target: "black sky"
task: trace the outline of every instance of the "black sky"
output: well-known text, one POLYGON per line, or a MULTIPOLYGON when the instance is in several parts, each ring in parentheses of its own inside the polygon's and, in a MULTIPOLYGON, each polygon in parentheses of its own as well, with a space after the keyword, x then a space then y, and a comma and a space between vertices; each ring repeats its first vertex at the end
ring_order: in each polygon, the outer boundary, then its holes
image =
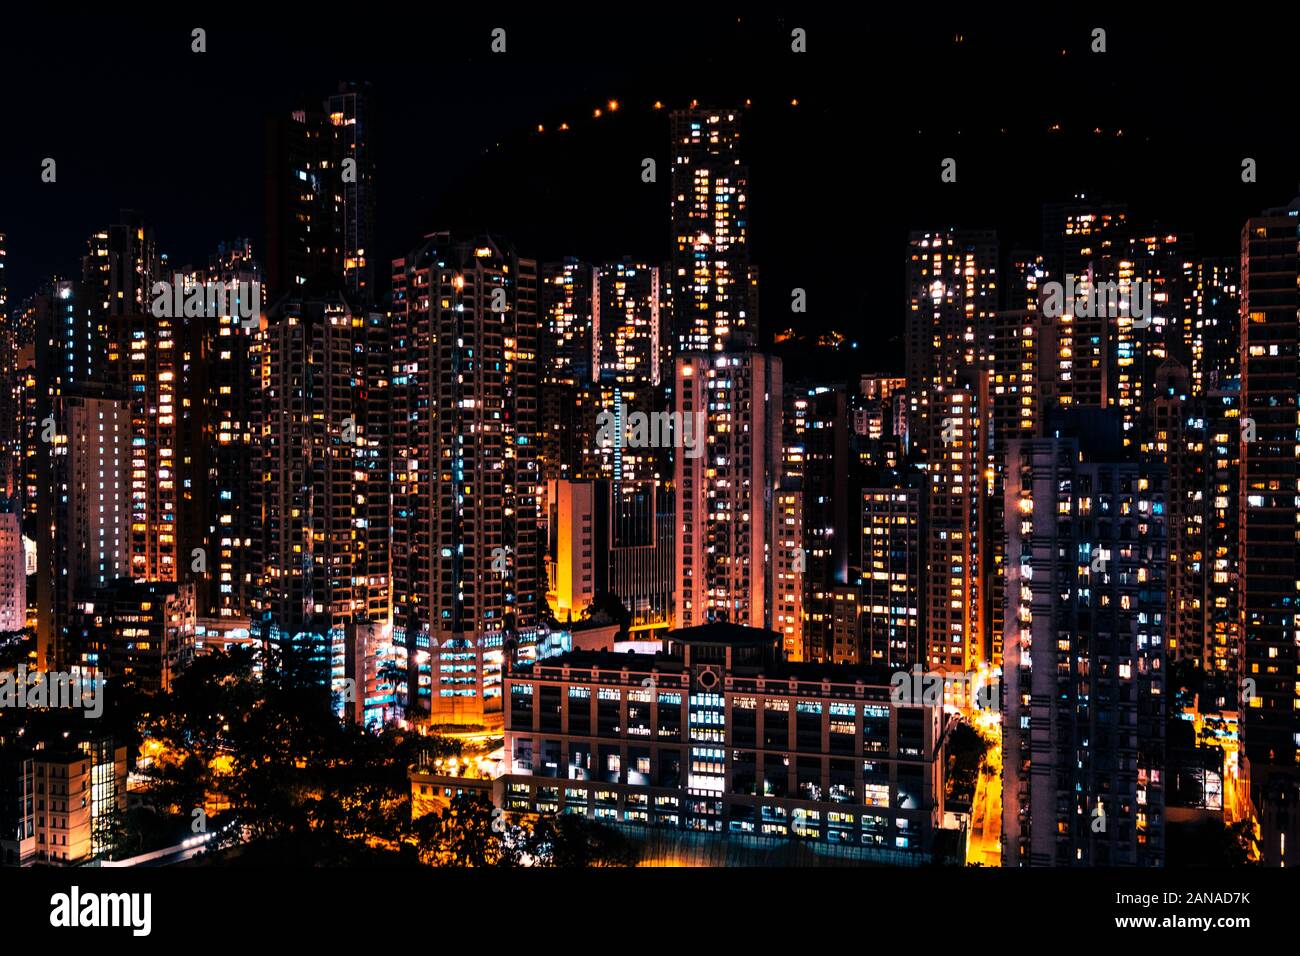
POLYGON ((868 363, 894 364, 903 312, 903 242, 909 229, 954 223, 997 228, 1005 246, 1037 244, 1041 202, 1081 191, 1129 201, 1134 217, 1193 231, 1202 254, 1234 255, 1243 219, 1298 192, 1294 12, 1181 6, 1137 17, 1124 8, 1062 16, 1038 8, 948 15, 927 6, 886 13, 795 5, 790 15, 698 12, 696 6, 557 4, 545 14, 463 13, 458 7, 374 4, 298 6, 296 20, 271 7, 48 14, 6 10, 0 41, 0 76, 9 95, 0 137, 0 231, 7 232, 12 302, 56 271, 76 275, 87 236, 129 207, 153 221, 160 245, 176 263, 204 261, 219 241, 243 235, 262 245, 263 120, 305 100, 317 103, 343 79, 370 79, 378 108, 380 262, 404 252, 432 228, 494 229, 537 258, 668 255, 667 117, 649 104, 753 104, 747 115, 755 257, 763 274, 762 322, 767 331, 790 324, 789 289, 806 287, 810 311, 799 323, 846 330, 870 346, 868 363), (958 183, 941 184, 938 164, 945 155, 958 160, 958 183), (1245 155, 1258 159, 1258 183, 1242 184, 1239 165, 1245 155), (58 183, 41 184, 39 166, 46 155, 58 161, 58 183), (807 28, 809 53, 790 53, 790 30, 807 28), (658 160, 660 183, 641 183, 641 159, 658 160), (207 29, 208 53, 190 53, 192 27, 207 29), (489 32, 506 27, 508 52, 491 54, 489 32), (1088 50, 1094 26, 1107 29, 1107 53, 1088 50), (613 97, 619 113, 592 118, 613 97))

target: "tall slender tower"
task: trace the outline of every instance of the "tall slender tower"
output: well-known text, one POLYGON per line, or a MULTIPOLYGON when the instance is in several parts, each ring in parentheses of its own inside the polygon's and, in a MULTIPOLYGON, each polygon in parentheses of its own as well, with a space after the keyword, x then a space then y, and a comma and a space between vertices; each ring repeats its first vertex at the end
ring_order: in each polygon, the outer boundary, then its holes
POLYGON ((690 109, 671 113, 673 254, 672 259, 673 309, 676 345, 679 352, 711 352, 754 347, 758 340, 758 317, 755 310, 756 276, 750 264, 748 196, 749 172, 741 157, 741 114, 739 109, 690 109))
POLYGON ((926 575, 926 661, 929 669, 947 671, 970 671, 993 655, 992 640, 987 631, 986 609, 987 511, 983 497, 984 456, 989 416, 985 375, 963 373, 964 380, 938 390, 932 400, 930 446, 932 450, 928 465, 926 575))
POLYGON ((538 529, 538 277, 536 264, 490 236, 458 240, 446 232, 433 234, 407 257, 393 262, 392 392, 394 460, 393 567, 395 638, 404 642, 410 656, 413 696, 433 723, 495 723, 501 720, 502 667, 506 639, 535 623, 542 591, 538 529))
POLYGON ((848 422, 847 397, 843 385, 789 384, 784 389, 783 456, 783 480, 787 486, 801 489, 802 559, 798 562, 802 601, 804 660, 830 661, 833 585, 848 583, 849 508, 848 477, 848 422))
POLYGON ((921 662, 925 635, 924 574, 924 487, 907 487, 900 482, 896 485, 864 488, 861 493, 860 525, 861 535, 861 642, 852 655, 845 655, 844 662, 880 664, 899 670, 921 662))
POLYGON ((318 107, 298 109, 268 122, 265 192, 267 281, 273 297, 330 294, 342 290, 360 307, 374 302, 375 173, 373 115, 369 85, 361 83, 344 83, 318 107))
POLYGON ((770 628, 773 610, 771 574, 778 565, 773 561, 769 522, 781 476, 782 370, 780 359, 749 352, 714 355, 684 355, 677 357, 675 395, 683 433, 674 450, 679 538, 677 568, 676 605, 677 627, 688 627, 715 620, 770 628))
MULTIPOLYGON (((249 319, 233 314, 211 316, 203 322, 200 350, 204 388, 196 400, 202 412, 204 447, 197 470, 201 473, 202 529, 206 569, 199 578, 197 594, 199 617, 241 618, 251 614, 253 583, 258 572, 252 560, 257 483, 250 481, 261 436, 252 417, 253 392, 260 388, 260 368, 253 360, 256 333, 260 327, 261 315, 249 319)), ((247 240, 220 246, 210 261, 205 278, 237 289, 261 286, 263 277, 247 240)), ((181 554, 182 562, 194 566, 192 555, 181 554)))
POLYGON ((1159 866, 1164 860, 1165 599, 1167 487, 1164 467, 1141 464, 1123 445, 1120 415, 1115 411, 1090 410, 1047 430, 1051 437, 1012 440, 1008 444, 1005 515, 1008 549, 1003 674, 1003 864, 1010 866, 1159 866))
POLYGON ((597 269, 570 256, 560 262, 544 264, 541 268, 541 332, 539 346, 543 362, 543 380, 545 384, 576 385, 590 382, 598 377, 599 349, 593 328, 593 313, 595 309, 597 269))
POLYGON ((1300 821, 1296 795, 1300 756, 1300 715, 1295 703, 1300 692, 1296 638, 1296 594, 1300 584, 1300 558, 1297 541, 1297 400, 1300 389, 1300 367, 1297 363, 1298 315, 1300 311, 1300 202, 1299 198, 1286 207, 1268 210, 1246 222, 1241 238, 1241 311, 1240 334, 1242 440, 1239 535, 1241 620, 1242 740, 1250 771, 1252 796, 1260 815, 1264 862, 1279 866, 1294 859, 1300 821))
POLYGON ((372 93, 368 83, 344 82, 325 102, 325 110, 332 134, 331 143, 338 172, 338 180, 333 200, 343 288, 357 304, 366 305, 375 302, 375 235, 376 197, 372 93))
POLYGON ((998 246, 996 232, 950 228, 933 231, 915 231, 910 235, 907 265, 906 373, 909 397, 909 432, 922 459, 931 453, 932 412, 930 403, 937 390, 954 383, 958 370, 979 367, 988 348, 989 325, 998 303, 998 246))
POLYGON ((594 299, 593 329, 598 343, 600 375, 623 384, 657 386, 660 382, 660 272, 659 267, 625 260, 601 266, 597 276, 597 293, 594 299))

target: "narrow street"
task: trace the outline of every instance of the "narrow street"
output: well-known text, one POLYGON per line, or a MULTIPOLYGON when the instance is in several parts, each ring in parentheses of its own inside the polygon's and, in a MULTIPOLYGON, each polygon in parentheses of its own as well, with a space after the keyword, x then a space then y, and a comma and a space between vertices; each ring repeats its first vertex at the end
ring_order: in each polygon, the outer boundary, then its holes
POLYGON ((970 715, 975 726, 990 744, 978 777, 972 807, 972 824, 966 859, 968 865, 978 864, 988 867, 1001 867, 1000 847, 1002 808, 1001 781, 1001 737, 996 715, 976 711, 970 715))

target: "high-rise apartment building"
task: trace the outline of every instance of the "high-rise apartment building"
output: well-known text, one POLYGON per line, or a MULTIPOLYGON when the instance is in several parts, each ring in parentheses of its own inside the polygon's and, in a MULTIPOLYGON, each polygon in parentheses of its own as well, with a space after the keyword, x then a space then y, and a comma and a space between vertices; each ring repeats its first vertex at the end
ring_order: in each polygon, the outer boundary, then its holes
POLYGON ((1191 356, 1183 350, 1184 328, 1191 323, 1185 311, 1189 303, 1190 277, 1196 267, 1190 235, 1165 228, 1131 226, 1127 239, 1093 261, 1087 282, 1101 290, 1104 283, 1113 283, 1118 291, 1117 309, 1107 308, 1107 315, 1096 315, 1085 321, 1106 323, 1111 352, 1106 363, 1111 377, 1107 385, 1107 406, 1118 408, 1123 418, 1127 443, 1139 447, 1146 436, 1142 432, 1152 394, 1151 387, 1163 362, 1174 356, 1187 365, 1191 356), (1138 315, 1135 307, 1145 300, 1149 315, 1138 315))
POLYGON ((658 267, 625 260, 604 265, 597 272, 597 292, 593 300, 592 328, 599 344, 599 376, 626 385, 658 386, 660 382, 661 338, 660 271, 658 267))
POLYGON ((930 406, 937 389, 953 384, 959 370, 979 367, 986 355, 990 321, 998 306, 998 245, 996 233, 988 230, 950 229, 912 232, 909 239, 907 267, 906 372, 909 394, 909 433, 920 457, 925 458, 932 452, 931 438, 933 411, 930 406))
POLYGON ((120 400, 69 395, 58 398, 52 405, 47 442, 37 451, 43 491, 40 504, 37 545, 38 664, 42 670, 66 670, 79 660, 82 650, 72 638, 69 619, 78 595, 130 576, 130 521, 131 419, 128 404, 120 400))
POLYGON ((386 460, 382 442, 374 432, 388 416, 387 395, 373 392, 384 373, 385 353, 370 340, 368 316, 358 314, 342 297, 282 300, 255 337, 255 367, 259 388, 251 399, 258 432, 253 463, 257 521, 254 527, 253 566, 259 574, 253 602, 254 624, 266 640, 290 639, 303 632, 336 646, 345 642, 348 625, 387 621, 389 610, 388 547, 370 533, 372 523, 386 519, 389 491, 386 469, 371 467, 386 460))
POLYGON ((1077 194, 1068 201, 1048 203, 1043 206, 1043 262, 1048 278, 1063 282, 1066 275, 1083 275, 1092 260, 1108 253, 1127 238, 1128 212, 1126 203, 1088 198, 1085 194, 1077 194))
POLYGON ((129 575, 139 581, 180 581, 183 554, 188 572, 189 554, 181 545, 199 541, 195 525, 193 480, 201 435, 196 409, 190 404, 191 374, 196 371, 194 347, 190 337, 196 326, 182 317, 156 317, 143 309, 105 317, 110 342, 104 366, 113 392, 126 398, 130 418, 129 533, 124 540, 129 552, 129 575))
POLYGON ((807 660, 828 660, 833 586, 848 582, 849 527, 848 460, 849 419, 845 389, 839 385, 789 384, 784 388, 782 474, 787 486, 801 491, 802 533, 803 640, 807 660))
POLYGON ((598 596, 601 584, 598 566, 608 537, 602 533, 597 506, 598 485, 589 481, 558 480, 550 482, 547 497, 551 513, 548 520, 549 586, 547 590, 548 603, 557 620, 563 622, 581 618, 598 596))
POLYGON ((773 496, 771 539, 771 609, 773 629, 781 636, 781 646, 786 659, 797 662, 825 658, 824 653, 815 656, 809 652, 805 630, 805 581, 808 574, 807 565, 808 554, 805 548, 805 494, 785 478, 782 487, 776 490, 773 496))
POLYGON ((342 289, 360 306, 375 302, 376 255, 373 245, 375 237, 376 198, 373 94, 367 82, 344 82, 324 102, 325 115, 332 133, 331 141, 339 178, 333 186, 332 210, 341 269, 342 289))
POLYGON ((1236 388, 1214 388, 1205 396, 1192 395, 1193 385, 1186 367, 1171 359, 1162 364, 1153 383, 1141 451, 1145 460, 1162 464, 1168 469, 1168 649, 1170 657, 1194 660, 1205 672, 1235 681, 1239 640, 1237 522, 1241 426, 1236 388))
MULTIPOLYGON (((253 563, 254 518, 257 501, 257 484, 249 480, 262 438, 253 416, 253 396, 261 388, 260 369, 252 359, 256 351, 254 336, 261 324, 261 315, 248 319, 234 313, 208 317, 202 326, 200 357, 204 387, 196 396, 204 431, 204 444, 198 467, 199 498, 203 503, 201 524, 204 572, 194 572, 200 616, 232 619, 246 617, 251 609, 254 583, 260 571, 253 563)), ((222 283, 235 290, 262 287, 261 271, 246 240, 220 246, 208 265, 206 281, 222 283)), ((193 569, 195 556, 181 554, 182 566, 193 569)))
POLYGON ((862 489, 860 527, 862 540, 859 585, 862 620, 861 641, 854 662, 884 665, 898 671, 922 662, 925 637, 925 580, 924 575, 925 519, 924 486, 907 487, 900 484, 894 487, 870 487, 862 489))
POLYGON ((394 463, 393 554, 394 635, 409 651, 415 694, 434 723, 488 723, 500 721, 504 638, 534 623, 543 594, 539 532, 538 277, 536 264, 490 236, 456 240, 447 233, 436 233, 405 258, 393 262, 392 389, 394 463))
POLYGON ((767 519, 781 475, 782 387, 780 359, 750 352, 678 356, 674 393, 684 438, 674 452, 674 486, 677 497, 678 547, 675 613, 679 628, 717 620, 753 626, 768 626, 771 622, 769 563, 771 557, 770 524, 767 519))
POLYGON ((1009 442, 1005 507, 1008 554, 1003 669, 1003 862, 1009 866, 1160 866, 1164 853, 1164 762, 1167 521, 1168 497, 1164 467, 1141 464, 1123 444, 1118 413, 1094 412, 1067 422, 1050 424, 1043 438, 1009 442))
POLYGON ((750 262, 749 231, 749 171, 742 158, 742 118, 739 109, 692 109, 673 112, 670 119, 672 160, 671 211, 673 245, 672 268, 674 334, 678 352, 711 352, 754 347, 758 342, 757 275, 750 262))
POLYGON ((0 503, 0 581, 0 632, 17 631, 26 627, 27 606, 26 595, 27 570, 26 553, 22 531, 21 515, 13 507, 11 498, 0 503))
POLYGON ((543 264, 541 268, 540 306, 542 311, 539 344, 544 385, 561 384, 576 385, 596 380, 600 361, 593 324, 593 315, 597 307, 596 281, 599 272, 592 266, 570 257, 560 262, 543 264))
POLYGON ((1213 388, 1221 388, 1240 375, 1239 347, 1240 343, 1240 261, 1236 258, 1205 258, 1191 264, 1191 273, 1186 279, 1184 293, 1188 300, 1184 303, 1183 351, 1189 358, 1194 394, 1203 395, 1213 388))
POLYGON ((175 679, 194 657, 196 632, 195 591, 193 583, 132 581, 124 578, 82 593, 74 604, 70 627, 79 655, 76 664, 83 674, 116 680, 148 693, 169 693, 175 679))
POLYGON ((342 291, 361 308, 374 301, 375 172, 372 95, 366 83, 344 83, 316 109, 299 109, 268 122, 266 200, 267 220, 266 279, 273 297, 332 294, 342 291))
POLYGON ((986 375, 963 373, 963 381, 936 389, 929 398, 930 420, 926 529, 926 669, 941 671, 969 671, 988 660, 995 660, 1001 649, 987 630, 986 606, 987 512, 985 497, 985 450, 989 417, 986 375))
POLYGON ((1298 313, 1300 309, 1300 199, 1286 207, 1270 209, 1246 222, 1241 234, 1240 337, 1241 385, 1241 470, 1238 550, 1241 612, 1242 741, 1249 764, 1252 796, 1261 815, 1261 841, 1265 863, 1277 865, 1291 859, 1300 821, 1296 797, 1297 779, 1300 775, 1300 677, 1297 644, 1296 592, 1300 587, 1300 556, 1297 541, 1297 399, 1300 394, 1300 368, 1297 364, 1298 313))
POLYGON ((147 313, 153 300, 153 285, 160 277, 162 259, 157 249, 152 228, 136 213, 123 210, 118 222, 94 233, 89 239, 87 253, 83 260, 83 272, 80 293, 85 316, 97 327, 108 316, 147 313))
MULTIPOLYGON (((1125 204, 1091 199, 1078 194, 1069 201, 1045 204, 1043 211, 1043 248, 1047 279, 1064 284, 1070 276, 1086 282, 1092 261, 1123 251, 1128 239, 1128 213, 1125 204)), ((1114 369, 1114 336, 1111 320, 1099 315, 1077 316, 1069 308, 1049 326, 1056 367, 1050 379, 1044 384, 1059 406, 1103 408, 1115 404, 1114 369)))

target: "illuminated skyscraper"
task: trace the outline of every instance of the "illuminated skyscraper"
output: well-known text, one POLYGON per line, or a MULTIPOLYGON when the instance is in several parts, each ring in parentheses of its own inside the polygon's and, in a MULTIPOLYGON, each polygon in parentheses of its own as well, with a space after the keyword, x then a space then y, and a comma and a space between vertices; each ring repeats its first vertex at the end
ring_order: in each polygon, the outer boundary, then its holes
POLYGON ((1168 525, 1169 552, 1168 581, 1168 627, 1170 656, 1193 660, 1209 674, 1229 678, 1229 686, 1235 686, 1239 637, 1238 605, 1237 498, 1240 465, 1239 444, 1241 426, 1236 388, 1215 389, 1202 398, 1190 394, 1192 386, 1185 367, 1170 360, 1157 372, 1143 450, 1144 459, 1165 465, 1169 472, 1168 525))
POLYGON ((20 407, 19 362, 22 348, 18 331, 8 313, 5 265, 5 235, 0 232, 0 497, 16 497, 21 485, 21 440, 22 418, 20 407))
POLYGON ((1048 278, 1063 282, 1065 275, 1083 275, 1091 261, 1109 253, 1127 237, 1128 213, 1126 204, 1095 199, 1079 194, 1066 201, 1045 204, 1043 210, 1043 258, 1048 278))
POLYGON ((1240 293, 1239 289, 1240 261, 1235 258, 1200 259, 1194 263, 1194 273, 1187 282, 1184 294, 1191 298, 1184 308, 1185 324, 1183 332, 1185 350, 1190 356, 1193 392, 1200 396, 1240 375, 1240 293))
POLYGON ((1007 445, 1010 440, 1036 437, 1040 434, 1044 398, 1042 384, 1050 379, 1053 357, 1049 346, 1044 346, 1054 321, 1045 317, 1034 305, 1032 309, 1000 311, 992 317, 987 381, 989 413, 982 491, 987 512, 986 556, 983 562, 983 592, 987 598, 984 610, 986 632, 989 636, 991 662, 1000 661, 1003 627, 1006 555, 1005 523, 1003 511, 1007 445))
POLYGON ((297 109, 288 116, 267 121, 266 248, 268 285, 272 296, 308 294, 327 284, 341 264, 335 258, 329 197, 339 171, 333 165, 331 130, 319 114, 297 109))
MULTIPOLYGON (((1079 278, 1086 276, 1092 261, 1120 250, 1127 240, 1127 208, 1124 204, 1092 200, 1079 194, 1067 202, 1045 204, 1043 212, 1043 248, 1048 280, 1064 283, 1070 275, 1079 278)), ((1111 371, 1112 333, 1110 323, 1100 317, 1075 317, 1069 309, 1051 326, 1056 357, 1056 372, 1045 385, 1059 406, 1104 408, 1114 400, 1111 371)))
POLYGON ((330 294, 343 290, 359 307, 374 302, 375 171, 371 94, 367 84, 345 83, 319 107, 299 109, 268 122, 266 199, 267 221, 267 280, 273 297, 330 294))
POLYGON ((16 461, 18 489, 21 497, 24 533, 33 542, 37 536, 37 519, 40 497, 38 481, 40 435, 42 430, 41 417, 37 412, 47 404, 42 398, 37 382, 37 345, 33 340, 16 352, 14 377, 15 385, 15 412, 17 420, 16 461))
POLYGON ((588 477, 608 478, 617 483, 662 480, 670 467, 670 449, 655 436, 667 414, 658 409, 659 392, 648 385, 624 385, 607 376, 601 382, 579 387, 575 396, 575 406, 583 414, 575 417, 574 426, 579 437, 578 457, 573 464, 588 477))
POLYGON ((597 377, 598 359, 593 329, 593 313, 597 306, 595 290, 597 272, 594 267, 570 257, 558 263, 547 263, 542 266, 540 295, 542 314, 540 353, 542 358, 543 384, 560 383, 572 385, 593 381, 597 377))
POLYGON ((1237 551, 1240 515, 1238 492, 1241 469, 1241 424, 1239 379, 1220 381, 1218 388, 1209 389, 1205 397, 1206 462, 1205 521, 1205 550, 1207 569, 1204 575, 1204 626, 1201 648, 1202 667, 1208 672, 1227 675, 1235 687, 1240 668, 1240 571, 1243 556, 1237 551))
POLYGON ((112 248, 135 260, 140 233, 123 227, 93 237, 89 262, 91 304, 76 282, 56 278, 34 298, 28 310, 35 340, 32 358, 23 377, 23 428, 26 518, 37 549, 37 653, 42 668, 68 668, 80 655, 69 631, 74 598, 83 590, 130 574, 130 404, 117 382, 104 304, 116 301, 135 303, 139 277, 124 275, 134 270, 113 261, 108 254, 112 248))
POLYGON ((1270 209, 1246 222, 1241 235, 1241 462, 1239 554, 1241 611, 1242 735, 1245 754, 1250 763, 1252 797, 1260 814, 1264 862, 1277 866, 1293 859, 1300 821, 1296 797, 1297 775, 1300 764, 1300 675, 1297 671, 1296 594, 1300 586, 1300 557, 1297 553, 1297 399, 1300 388, 1300 368, 1297 364, 1297 313, 1300 308, 1300 202, 1299 198, 1286 207, 1270 209))
POLYGON ((1005 510, 1009 546, 1003 668, 1003 863, 1009 866, 1156 866, 1164 858, 1165 594, 1167 491, 1164 469, 1140 464, 1123 446, 1118 413, 1094 411, 1070 422, 1048 425, 1049 437, 1009 442, 1005 510))
MULTIPOLYGON (((205 386, 198 392, 204 430, 204 450, 199 460, 201 484, 198 494, 203 504, 201 522, 206 571, 196 577, 199 617, 245 617, 251 610, 253 584, 260 572, 252 561, 256 484, 249 480, 262 436, 252 417, 253 392, 260 389, 260 367, 252 361, 255 335, 262 317, 247 320, 237 315, 215 315, 202 322, 201 370, 205 386)), ((261 284, 261 272, 246 241, 240 241, 221 246, 210 262, 205 278, 212 282, 261 284)))
POLYGON ((710 352, 753 347, 758 342, 757 277, 750 263, 748 198, 749 173, 741 154, 741 115, 738 109, 690 109, 671 113, 672 180, 673 296, 675 336, 678 352, 710 352))
MULTIPOLYGON (((130 576, 140 581, 179 581, 182 526, 192 521, 194 450, 201 436, 195 409, 188 404, 195 355, 188 335, 195 327, 181 317, 156 317, 146 311, 130 311, 105 317, 110 342, 105 366, 116 393, 126 397, 131 421, 131 446, 129 498, 130 533, 124 542, 129 550, 130 576)), ((196 542, 193 526, 186 528, 186 543, 196 542)))
POLYGON ((0 501, 0 576, 0 632, 23 630, 26 626, 27 603, 26 598, 26 556, 21 525, 21 515, 14 510, 11 498, 0 501))
POLYGON ((504 641, 509 633, 533 626, 543 594, 539 539, 538 278, 536 264, 489 236, 461 240, 436 232, 408 256, 393 263, 392 390, 394 459, 393 548, 395 634, 411 655, 413 693, 434 723, 495 723, 500 720, 504 641))
POLYGON ((961 383, 937 390, 930 401, 931 421, 926 524, 926 628, 926 664, 928 670, 973 671, 981 662, 996 658, 1000 648, 987 632, 985 562, 987 558, 987 511, 984 498, 985 462, 983 450, 987 441, 988 399, 985 376, 978 374, 961 383))
POLYGON ((258 434, 253 453, 255 515, 252 567, 258 574, 252 602, 255 631, 268 641, 290 640, 304 634, 338 658, 351 637, 349 626, 386 622, 389 615, 388 547, 370 534, 370 525, 388 510, 388 472, 370 467, 385 454, 374 432, 387 415, 386 395, 372 393, 386 357, 368 340, 368 321, 341 298, 281 301, 255 337, 255 370, 260 389, 251 397, 258 434))
POLYGON ((105 317, 133 313, 146 314, 153 299, 152 286, 160 277, 161 261, 154 239, 153 231, 137 213, 123 211, 118 222, 94 233, 89 240, 87 254, 83 261, 83 277, 80 292, 85 313, 92 323, 100 323, 105 317))
POLYGON ((848 583, 848 528, 850 524, 848 500, 848 411, 844 386, 786 385, 784 403, 782 475, 787 486, 802 491, 801 503, 803 563, 803 639, 807 656, 800 659, 823 661, 829 659, 833 585, 848 583))
POLYGON ((769 516, 781 477, 782 391, 780 359, 755 353, 679 356, 676 363, 675 407, 692 448, 681 441, 674 450, 679 535, 675 610, 678 627, 688 627, 714 620, 754 626, 770 626, 773 614, 768 565, 772 549, 769 516))
POLYGON ((43 491, 39 501, 37 591, 38 613, 38 665, 43 669, 67 669, 80 661, 84 648, 77 646, 69 630, 76 596, 130 575, 129 494, 131 416, 128 402, 119 400, 69 395, 53 397, 49 406, 52 421, 42 425, 42 435, 50 437, 37 453, 43 491))
POLYGON ((910 235, 907 268, 906 370, 910 405, 909 433, 913 443, 922 459, 931 454, 931 402, 938 389, 954 384, 958 370, 980 367, 987 350, 990 321, 998 306, 998 243, 993 231, 947 229, 933 232, 915 231, 910 235))
POLYGON ((1023 310, 1035 311, 1038 307, 1043 285, 1048 279, 1046 258, 1041 252, 1019 249, 1011 251, 1006 285, 1004 289, 1004 308, 1014 311, 1023 310))
POLYGON ((603 265, 598 273, 592 325, 599 344, 599 360, 600 376, 624 384, 657 386, 660 382, 660 338, 661 334, 660 271, 658 267, 637 263, 626 259, 620 262, 603 265))
POLYGON ((860 526, 862 541, 861 549, 860 602, 862 616, 860 645, 845 662, 880 664, 899 670, 922 662, 925 631, 924 574, 924 488, 898 487, 867 487, 862 491, 860 526))
POLYGON ((201 379, 203 318, 156 307, 155 283, 193 281, 194 276, 172 271, 157 250, 151 228, 133 213, 123 212, 120 221, 91 236, 83 263, 83 280, 77 292, 85 328, 80 337, 98 345, 85 363, 92 389, 127 402, 131 422, 128 549, 131 577, 139 581, 175 582, 192 576, 190 553, 203 542, 202 455, 201 379))
POLYGON ((333 198, 334 226, 341 262, 342 289, 360 306, 375 302, 375 251, 373 247, 375 236, 376 197, 372 92, 368 83, 344 82, 325 102, 325 113, 332 132, 331 138, 338 178, 333 198))
POLYGON ((603 547, 607 547, 607 529, 602 529, 597 507, 598 484, 588 481, 557 480, 552 482, 547 497, 551 511, 548 521, 549 583, 547 597, 550 608, 558 621, 565 622, 582 616, 598 595, 600 573, 597 567, 603 547))
POLYGON ((623 602, 630 615, 630 633, 633 638, 656 637, 674 625, 675 556, 677 548, 672 496, 664 482, 651 480, 610 483, 611 505, 611 524, 608 589, 623 602))
POLYGON ((1171 230, 1152 227, 1130 227, 1130 235, 1123 241, 1117 240, 1110 251, 1094 259, 1089 270, 1090 284, 1114 283, 1118 291, 1118 314, 1075 318, 1076 329, 1103 326, 1102 339, 1107 345, 1105 407, 1118 408, 1123 418, 1127 443, 1138 447, 1145 437, 1140 433, 1152 394, 1151 387, 1162 363, 1176 352, 1182 354, 1183 330, 1191 322, 1185 313, 1189 303, 1189 275, 1195 270, 1190 237, 1171 230), (1134 303, 1139 301, 1137 283, 1144 284, 1150 316, 1132 315, 1134 303))
POLYGON ((781 648, 788 661, 805 661, 813 659, 808 649, 805 633, 804 589, 808 556, 804 546, 804 493, 787 480, 774 494, 771 536, 771 564, 772 626, 781 637, 781 648))

